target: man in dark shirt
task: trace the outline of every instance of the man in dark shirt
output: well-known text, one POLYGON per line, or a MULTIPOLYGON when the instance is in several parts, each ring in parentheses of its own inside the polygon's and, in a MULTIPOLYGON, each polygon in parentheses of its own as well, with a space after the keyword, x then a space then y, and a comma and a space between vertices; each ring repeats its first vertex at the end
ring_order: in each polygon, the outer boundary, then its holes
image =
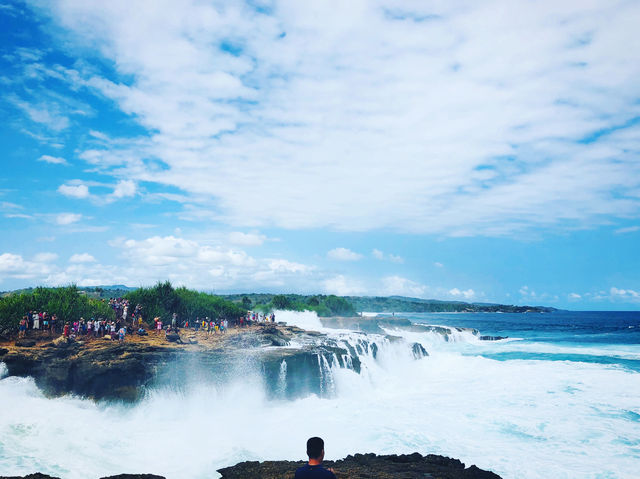
POLYGON ((333 469, 327 469, 322 466, 322 462, 325 454, 324 447, 324 441, 318 437, 312 437, 307 442, 307 454, 309 458, 308 464, 297 469, 295 475, 295 479, 336 479, 333 469))

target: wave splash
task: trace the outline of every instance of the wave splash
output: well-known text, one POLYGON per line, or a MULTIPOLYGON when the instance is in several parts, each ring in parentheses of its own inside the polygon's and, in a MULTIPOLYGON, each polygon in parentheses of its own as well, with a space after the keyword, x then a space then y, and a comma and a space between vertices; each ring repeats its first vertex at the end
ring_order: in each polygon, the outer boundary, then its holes
MULTIPOLYGON (((304 458, 304 443, 310 435, 320 435, 326 440, 328 460, 356 452, 375 452, 380 454, 421 452, 448 455, 499 473, 506 478, 587 477, 633 478, 640 455, 639 409, 640 373, 598 364, 523 360, 495 361, 479 355, 495 345, 479 341, 475 334, 464 331, 445 336, 435 331, 402 331, 387 329, 379 335, 326 329, 312 313, 290 314, 290 321, 310 324, 326 335, 316 341, 302 369, 298 359, 279 359, 272 372, 256 367, 243 367, 232 373, 228 382, 204 381, 199 374, 186 388, 159 388, 150 390, 144 400, 133 406, 95 402, 72 397, 46 398, 30 379, 10 377, 0 380, 0 471, 20 475, 39 471, 71 479, 102 476, 124 472, 155 473, 172 478, 209 478, 217 468, 248 460, 304 458), (420 344, 430 356, 417 359, 412 345, 420 344), (303 384, 314 377, 313 386, 303 384)), ((277 320, 285 320, 285 313, 277 314, 277 320)), ((203 365, 189 365, 195 372, 203 365)))

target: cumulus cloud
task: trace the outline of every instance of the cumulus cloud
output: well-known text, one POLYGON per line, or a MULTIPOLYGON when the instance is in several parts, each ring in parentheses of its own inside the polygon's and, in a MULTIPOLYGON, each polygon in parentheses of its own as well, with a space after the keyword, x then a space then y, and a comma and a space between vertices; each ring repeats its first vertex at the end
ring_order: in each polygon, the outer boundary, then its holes
POLYGON ((403 277, 397 276, 389 276, 382 279, 382 289, 381 293, 384 295, 397 295, 423 298, 426 294, 428 289, 426 285, 423 285, 403 277))
POLYGON ((82 219, 82 215, 75 213, 60 213, 55 216, 55 222, 59 225, 69 225, 77 222, 82 219))
POLYGON ((524 298, 527 299, 532 299, 536 297, 536 292, 531 289, 528 286, 524 285, 526 286, 522 286, 519 290, 520 295, 524 298))
POLYGON ((361 294, 367 290, 360 281, 348 278, 343 275, 338 275, 333 277, 325 279, 322 283, 325 292, 329 294, 335 294, 341 296, 345 296, 361 294))
POLYGON ((111 196, 114 198, 118 199, 122 198, 131 197, 135 195, 137 190, 137 187, 134 181, 130 180, 120 180, 115 186, 111 196))
POLYGON ((611 287, 609 292, 612 299, 615 300, 620 300, 632 302, 640 302, 640 291, 636 291, 631 289, 620 289, 616 287, 611 287))
POLYGON ((400 256, 389 253, 390 254, 386 254, 382 251, 378 249, 373 249, 372 252, 372 256, 377 259, 380 260, 387 260, 396 263, 403 263, 404 259, 400 256))
POLYGON ((49 155, 43 155, 38 158, 38 161, 49 163, 51 164, 68 165, 68 163, 64 158, 51 156, 49 155))
POLYGON ((453 288, 448 291, 449 295, 455 298, 463 298, 468 301, 473 299, 476 295, 475 291, 473 289, 461 290, 457 288, 453 288))
POLYGON ((30 260, 24 259, 22 255, 10 253, 4 253, 0 255, 0 282, 9 278, 15 278, 29 280, 46 277, 56 267, 50 263, 57 259, 57 255, 50 253, 43 253, 36 255, 30 260))
POLYGON ((442 268, 445 266, 442 263, 438 262, 434 262, 434 266, 439 267, 437 268, 442 268))
POLYGON ((578 300, 579 300, 583 297, 579 294, 574 292, 568 294, 568 299, 573 301, 578 300))
POLYGON ((339 247, 328 251, 327 256, 330 259, 340 261, 357 261, 361 259, 362 255, 351 250, 343 247, 339 247))
POLYGON ((69 262, 72 263, 91 263, 96 262, 96 260, 91 254, 87 253, 82 253, 78 254, 74 254, 70 257, 69 262))
POLYGON ((63 184, 58 188, 58 192, 66 196, 80 199, 84 198, 88 198, 90 195, 89 189, 86 185, 82 184, 76 185, 71 185, 63 184))
POLYGON ((229 241, 233 244, 244 246, 261 246, 266 240, 268 238, 264 235, 254 233, 230 232, 228 236, 229 241))
POLYGON ((50 263, 56 260, 57 260, 58 256, 57 254, 49 252, 41 252, 43 253, 39 253, 34 256, 33 261, 40 263, 50 263))

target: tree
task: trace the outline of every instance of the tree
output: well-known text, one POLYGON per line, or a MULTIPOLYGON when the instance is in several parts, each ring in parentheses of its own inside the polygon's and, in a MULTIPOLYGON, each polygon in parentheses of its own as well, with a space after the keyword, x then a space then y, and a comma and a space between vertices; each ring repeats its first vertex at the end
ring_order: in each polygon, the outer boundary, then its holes
POLYGON ((248 310, 251 309, 252 303, 251 299, 249 297, 245 296, 243 296, 242 299, 242 306, 243 308, 248 310))
POLYGON ((275 309, 282 309, 280 310, 288 309, 290 306, 290 302, 288 298, 284 295, 277 295, 272 298, 272 304, 275 309))

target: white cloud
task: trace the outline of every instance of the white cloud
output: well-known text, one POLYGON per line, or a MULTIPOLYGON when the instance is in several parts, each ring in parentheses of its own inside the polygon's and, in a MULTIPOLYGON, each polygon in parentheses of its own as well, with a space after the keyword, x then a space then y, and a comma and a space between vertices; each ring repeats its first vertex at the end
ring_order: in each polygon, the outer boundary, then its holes
POLYGON ((87 253, 82 253, 78 254, 74 254, 70 257, 69 262, 72 263, 91 263, 96 262, 96 259, 91 255, 87 253))
POLYGON ((389 254, 388 257, 389 261, 396 263, 404 263, 404 259, 400 256, 392 254, 389 254))
POLYGON ((38 161, 44 162, 52 164, 68 165, 68 163, 64 158, 51 156, 49 155, 43 155, 38 158, 38 161))
POLYGON ((55 216, 55 220, 57 224, 62 225, 67 225, 75 223, 82 219, 82 215, 74 213, 60 213, 55 216))
POLYGON ((630 233, 638 231, 640 231, 640 226, 629 226, 631 227, 627 227, 616 229, 615 232, 617 234, 621 234, 630 233))
POLYGON ((25 263, 22 256, 9 253, 0 254, 0 272, 5 273, 9 273, 18 272, 24 269, 25 263))
POLYGON ((339 275, 323 280, 323 287, 326 293, 331 294, 335 294, 341 296, 357 295, 365 292, 365 288, 360 281, 353 279, 349 279, 342 275, 339 275))
POLYGON ((267 237, 263 235, 259 234, 251 233, 235 232, 231 232, 228 236, 229 241, 233 244, 244 246, 260 246, 266 241, 267 237))
POLYGON ((114 198, 121 199, 119 198, 133 197, 136 193, 137 187, 134 181, 130 180, 120 180, 115 186, 113 192, 111 196, 114 198))
POLYGON ((571 300, 578 300, 582 299, 582 296, 580 294, 572 292, 573 293, 568 294, 568 299, 571 300))
MULTIPOLYGON (((63 110, 58 103, 44 100, 33 103, 17 97, 16 95, 8 95, 7 100, 20 110, 33 122, 40 124, 57 133, 68 128, 70 123, 68 116, 60 110, 63 110)), ((48 161, 41 158, 42 161, 48 161)))
POLYGON ((434 266, 439 267, 437 268, 442 268, 445 266, 442 263, 438 262, 434 262, 434 266))
POLYGON ((80 199, 89 197, 90 193, 87 185, 82 184, 76 185, 71 185, 63 184, 58 188, 58 192, 66 196, 80 199))
POLYGON ((611 299, 615 301, 617 300, 621 300, 633 302, 640 302, 640 291, 636 291, 631 289, 620 289, 615 287, 611 287, 609 292, 611 299))
POLYGON ((0 255, 0 283, 7 279, 12 278, 31 280, 46 277, 56 266, 51 264, 58 256, 51 253, 42 253, 34 256, 33 260, 25 260, 22 255, 9 253, 4 253, 0 255))
POLYGON ((527 286, 525 285, 519 289, 519 293, 526 299, 530 298, 532 299, 536 297, 536 292, 532 290, 527 286))
POLYGON ((377 249, 373 249, 372 252, 373 257, 379 260, 387 260, 396 263, 404 263, 404 259, 400 256, 389 253, 390 254, 386 254, 382 251, 377 249))
POLYGON ((57 254, 49 252, 42 252, 44 253, 39 253, 35 255, 33 259, 35 262, 42 263, 50 263, 56 260, 57 260, 58 256, 57 254))
POLYGON ((0 209, 5 210, 13 210, 22 209, 24 208, 20 205, 14 203, 3 201, 1 202, 0 203, 0 209))
POLYGON ((382 289, 381 294, 389 296, 395 295, 424 298, 428 290, 427 286, 399 276, 390 276, 382 279, 382 289))
POLYGON ((303 264, 293 262, 283 259, 273 259, 268 261, 269 268, 276 272, 281 272, 302 273, 310 271, 312 269, 308 266, 303 264))
MULTIPOLYGON (((372 2, 284 2, 267 14, 244 4, 220 6, 193 1, 147 6, 139 16, 135 2, 71 2, 41 4, 63 28, 74 32, 76 41, 102 53, 128 81, 97 76, 91 69, 52 68, 75 86, 109 98, 154 135, 133 140, 93 137, 99 143, 78 155, 100 171, 182 190, 194 202, 187 214, 215 209, 218 218, 228 224, 293 228, 327 227, 342 230, 386 229, 449 235, 511 235, 529 229, 590 227, 608 222, 612 217, 629 218, 640 213, 640 198, 632 193, 640 187, 640 126, 630 120, 637 117, 640 66, 633 55, 640 47, 636 26, 640 17, 638 2, 600 1, 583 4, 549 1, 530 3, 497 1, 458 3, 372 2), (217 47, 226 41, 239 46, 235 55, 217 47)), ((41 112, 18 105, 36 121, 54 124, 56 110, 45 105, 41 112)))
POLYGON ((473 299, 476 295, 475 291, 473 289, 461 290, 457 288, 452 288, 454 289, 450 289, 448 293, 453 297, 458 298, 463 298, 468 301, 473 299))
POLYGON ((330 259, 340 261, 356 261, 361 259, 362 255, 358 253, 354 252, 349 249, 343 247, 339 247, 328 251, 327 256, 330 259))

